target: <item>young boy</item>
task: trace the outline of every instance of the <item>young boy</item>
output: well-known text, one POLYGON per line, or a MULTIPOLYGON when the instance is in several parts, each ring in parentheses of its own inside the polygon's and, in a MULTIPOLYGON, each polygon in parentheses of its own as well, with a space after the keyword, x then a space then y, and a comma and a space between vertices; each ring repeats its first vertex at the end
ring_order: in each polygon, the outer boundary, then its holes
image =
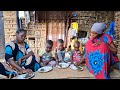
POLYGON ((68 63, 66 62, 70 62, 72 52, 71 51, 71 46, 69 46, 66 50, 64 60, 64 62, 68 63))
POLYGON ((56 65, 56 61, 54 60, 54 56, 52 50, 53 45, 53 41, 49 40, 47 40, 45 47, 45 49, 44 50, 40 50, 39 53, 41 64, 40 62, 41 66, 45 66, 48 65, 54 67, 56 65))
POLYGON ((63 62, 65 55, 65 54, 64 41, 62 39, 58 39, 57 42, 57 48, 56 46, 54 53, 55 51, 55 58, 58 66, 59 62, 63 62))

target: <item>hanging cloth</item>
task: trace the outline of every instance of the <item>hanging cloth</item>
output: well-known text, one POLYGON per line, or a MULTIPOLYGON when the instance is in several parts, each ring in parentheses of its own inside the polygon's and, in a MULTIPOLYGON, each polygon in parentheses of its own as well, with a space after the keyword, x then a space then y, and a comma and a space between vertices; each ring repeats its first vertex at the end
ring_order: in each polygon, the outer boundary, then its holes
POLYGON ((25 18, 25 16, 24 11, 20 11, 18 12, 19 14, 19 20, 21 18, 25 18))
POLYGON ((26 11, 24 12, 25 16, 25 27, 27 27, 30 22, 30 16, 29 11, 26 11))
POLYGON ((33 20, 35 24, 36 18, 36 11, 33 11, 33 14, 34 20, 33 20))
POLYGON ((18 11, 18 15, 19 19, 18 21, 19 23, 18 22, 19 25, 20 30, 22 27, 22 19, 26 17, 25 16, 24 11, 18 11))
POLYGON ((72 30, 73 28, 76 32, 77 34, 78 32, 78 23, 76 22, 72 22, 71 24, 72 30))

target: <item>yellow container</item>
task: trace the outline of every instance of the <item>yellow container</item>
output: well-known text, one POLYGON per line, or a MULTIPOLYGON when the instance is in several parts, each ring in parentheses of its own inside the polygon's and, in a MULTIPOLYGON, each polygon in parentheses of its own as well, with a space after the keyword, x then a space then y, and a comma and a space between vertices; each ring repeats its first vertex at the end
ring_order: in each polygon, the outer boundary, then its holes
POLYGON ((76 22, 72 22, 71 24, 71 28, 77 31, 75 32, 78 33, 78 23, 76 22))

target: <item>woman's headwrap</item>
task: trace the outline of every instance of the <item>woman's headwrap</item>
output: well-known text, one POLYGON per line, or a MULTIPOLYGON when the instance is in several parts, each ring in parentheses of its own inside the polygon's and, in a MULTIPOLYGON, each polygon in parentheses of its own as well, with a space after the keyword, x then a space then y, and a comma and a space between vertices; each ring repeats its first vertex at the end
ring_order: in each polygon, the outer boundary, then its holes
POLYGON ((99 34, 102 34, 104 29, 106 29, 106 24, 101 22, 102 23, 94 23, 91 29, 91 31, 93 31, 99 34))

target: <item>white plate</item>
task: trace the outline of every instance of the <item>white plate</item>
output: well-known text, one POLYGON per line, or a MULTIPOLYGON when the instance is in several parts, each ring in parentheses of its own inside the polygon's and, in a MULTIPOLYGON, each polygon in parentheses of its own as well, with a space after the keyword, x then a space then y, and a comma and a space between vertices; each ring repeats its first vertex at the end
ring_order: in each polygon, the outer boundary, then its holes
POLYGON ((77 70, 78 68, 73 64, 72 64, 68 67, 73 70, 77 70))
POLYGON ((29 79, 35 76, 34 72, 31 76, 29 73, 29 76, 27 72, 26 74, 22 74, 17 76, 17 79, 29 79))
POLYGON ((73 70, 78 70, 82 71, 83 69, 83 67, 79 66, 77 67, 73 64, 71 64, 69 68, 73 70))
POLYGON ((65 63, 63 62, 58 64, 60 65, 56 67, 60 68, 68 68, 70 64, 69 63, 65 63))
POLYGON ((52 70, 53 68, 50 66, 45 66, 40 68, 39 67, 38 72, 48 72, 52 70))

